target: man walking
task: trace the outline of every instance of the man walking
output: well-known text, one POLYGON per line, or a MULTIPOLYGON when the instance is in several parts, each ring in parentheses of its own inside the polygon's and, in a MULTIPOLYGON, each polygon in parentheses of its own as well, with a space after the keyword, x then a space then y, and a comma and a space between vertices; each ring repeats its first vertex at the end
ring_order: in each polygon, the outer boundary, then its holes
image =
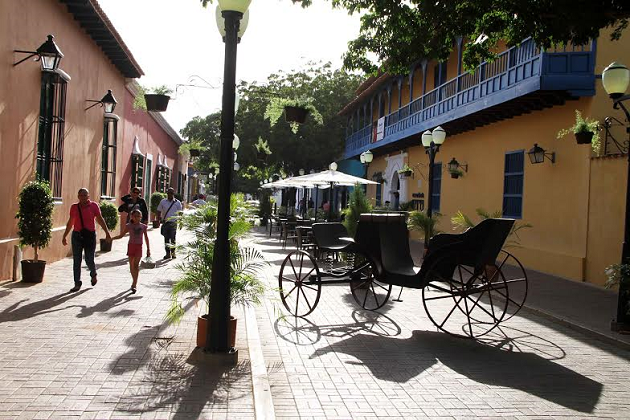
POLYGON ((83 252, 85 255, 85 261, 90 271, 91 281, 92 286, 97 285, 97 273, 94 261, 96 242, 95 219, 105 232, 107 241, 111 241, 111 235, 101 214, 99 205, 89 199, 89 192, 87 188, 81 188, 78 192, 78 198, 79 202, 72 205, 70 209, 70 215, 62 240, 63 245, 67 246, 67 236, 72 228, 71 242, 73 255, 73 263, 74 287, 69 291, 74 292, 80 290, 82 283, 80 279, 81 275, 81 263, 83 252))
POLYGON ((171 186, 167 191, 167 197, 161 201, 157 208, 158 218, 162 222, 161 233, 164 236, 166 253, 163 259, 168 259, 175 258, 175 249, 177 225, 177 214, 182 211, 183 207, 180 201, 174 197, 174 190, 171 186))

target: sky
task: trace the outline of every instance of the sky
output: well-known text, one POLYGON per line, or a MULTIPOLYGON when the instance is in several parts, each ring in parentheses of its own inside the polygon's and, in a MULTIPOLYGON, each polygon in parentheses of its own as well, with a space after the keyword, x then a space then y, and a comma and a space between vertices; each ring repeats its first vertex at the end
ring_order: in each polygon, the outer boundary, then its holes
MULTIPOLYGON (((145 87, 166 85, 176 92, 164 116, 177 132, 193 117, 206 115, 220 110, 224 61, 224 45, 217 29, 215 16, 216 0, 204 10, 198 0, 98 0, 101 6, 146 74, 138 81, 145 87), (191 84, 203 87, 176 86, 191 84)), ((238 48, 236 79, 240 80, 264 82, 267 76, 280 70, 289 71, 304 68, 309 61, 331 61, 334 67, 341 67, 341 55, 346 51, 347 43, 358 35, 360 22, 357 15, 349 16, 345 10, 333 10, 329 1, 317 0, 306 10, 288 0, 253 0, 249 9, 249 24, 238 48)))

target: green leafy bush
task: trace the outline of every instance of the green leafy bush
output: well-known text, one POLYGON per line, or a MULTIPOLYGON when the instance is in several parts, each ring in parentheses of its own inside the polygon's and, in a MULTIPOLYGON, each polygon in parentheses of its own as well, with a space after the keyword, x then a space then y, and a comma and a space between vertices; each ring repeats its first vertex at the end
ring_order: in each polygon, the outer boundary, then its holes
MULTIPOLYGON (((515 221, 504 245, 504 248, 515 247, 520 247, 520 238, 518 234, 521 229, 532 228, 532 224, 515 221)), ((454 226, 453 229, 465 230, 476 225, 471 219, 460 211, 459 211, 451 218, 451 222, 454 226)), ((492 213, 488 212, 481 208, 476 208, 476 214, 483 220, 490 218, 502 218, 502 212, 498 210, 492 213)))
POLYGON ((160 192, 155 191, 157 192, 152 193, 150 199, 150 209, 152 213, 157 214, 157 209, 162 199, 166 198, 168 196, 164 193, 160 192))
POLYGON ((44 181, 31 181, 24 186, 18 197, 19 207, 16 217, 18 220, 18 234, 20 238, 20 244, 23 246, 32 246, 34 249, 34 260, 38 262, 38 250, 46 247, 49 243, 52 236, 52 227, 53 223, 52 218, 54 207, 54 202, 49 184, 44 181))
POLYGON ((358 224, 361 213, 368 213, 373 209, 369 202, 361 185, 356 184, 349 198, 349 204, 347 208, 342 211, 345 217, 343 223, 351 236, 354 237, 358 224))
POLYGON ((103 201, 99 203, 101 213, 107 227, 110 232, 114 230, 117 227, 119 218, 117 208, 115 205, 108 201, 103 201))

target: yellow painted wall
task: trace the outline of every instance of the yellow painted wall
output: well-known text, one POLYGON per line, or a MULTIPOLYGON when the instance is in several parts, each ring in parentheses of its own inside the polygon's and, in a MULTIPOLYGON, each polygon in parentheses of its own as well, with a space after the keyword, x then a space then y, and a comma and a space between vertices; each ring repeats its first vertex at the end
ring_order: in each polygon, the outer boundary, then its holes
POLYGON ((394 112, 399 109, 398 105, 399 99, 399 95, 398 86, 396 82, 395 81, 392 85, 391 93, 392 97, 391 102, 391 112, 394 112))
POLYGON ((423 66, 419 65, 418 66, 414 73, 413 94, 413 96, 414 100, 422 96, 423 92, 422 87, 423 89, 423 76, 422 67, 423 66))

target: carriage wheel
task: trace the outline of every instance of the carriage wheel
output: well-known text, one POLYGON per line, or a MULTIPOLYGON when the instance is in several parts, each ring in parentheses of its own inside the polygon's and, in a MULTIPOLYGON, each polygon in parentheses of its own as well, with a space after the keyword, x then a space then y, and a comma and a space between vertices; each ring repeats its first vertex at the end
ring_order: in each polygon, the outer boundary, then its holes
POLYGON ((294 316, 305 316, 311 313, 317 305, 321 294, 321 276, 316 262, 311 255, 304 251, 300 250, 296 250, 287 255, 281 266, 279 277, 279 289, 282 302, 287 310, 294 316))
POLYGON ((350 288, 355 301, 364 309, 374 311, 384 306, 387 302, 393 285, 380 282, 375 277, 376 271, 376 267, 373 262, 366 260, 359 265, 351 275, 350 288))
POLYGON ((508 300, 504 299, 508 294, 507 284, 499 269, 490 282, 485 270, 480 273, 475 273, 473 268, 457 263, 457 254, 449 254, 437 260, 427 272, 426 279, 428 286, 423 289, 423 303, 426 313, 437 328, 452 335, 463 337, 476 338, 488 333, 502 321, 506 313, 508 300))
MULTIPOLYGON (((507 285, 507 293, 496 290, 508 302, 506 314, 503 321, 508 320, 518 313, 523 306, 527 296, 528 290, 528 281, 526 272, 519 260, 507 251, 502 250, 497 258, 495 266, 500 272, 507 285)), ((495 282, 495 278, 488 272, 489 279, 495 282)))

